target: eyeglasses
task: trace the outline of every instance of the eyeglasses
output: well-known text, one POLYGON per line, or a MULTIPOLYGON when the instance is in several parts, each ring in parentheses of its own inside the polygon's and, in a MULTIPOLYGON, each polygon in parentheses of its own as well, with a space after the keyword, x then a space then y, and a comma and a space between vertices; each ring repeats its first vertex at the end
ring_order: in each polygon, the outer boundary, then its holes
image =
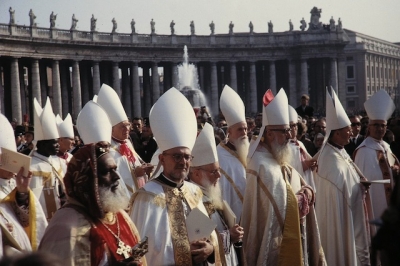
POLYGON ((352 128, 353 127, 357 126, 361 126, 361 123, 359 122, 355 123, 351 123, 352 128))
POLYGON ((386 124, 382 124, 374 123, 376 124, 372 124, 370 125, 376 128, 376 129, 381 128, 385 128, 388 126, 386 124))
POLYGON ((270 131, 281 132, 283 134, 289 134, 290 132, 290 128, 285 128, 287 129, 269 129, 270 131))
POLYGON ((220 173, 221 169, 222 168, 218 168, 214 170, 210 171, 202 168, 197 168, 203 171, 208 172, 212 175, 214 175, 214 176, 218 174, 216 173, 220 173))
POLYGON ((173 157, 174 161, 178 163, 179 162, 183 159, 185 159, 185 161, 189 162, 193 160, 194 156, 187 154, 175 154, 163 153, 163 155, 168 155, 172 157, 173 157))
POLYGON ((291 124, 290 127, 291 128, 297 127, 299 125, 295 124, 291 124))

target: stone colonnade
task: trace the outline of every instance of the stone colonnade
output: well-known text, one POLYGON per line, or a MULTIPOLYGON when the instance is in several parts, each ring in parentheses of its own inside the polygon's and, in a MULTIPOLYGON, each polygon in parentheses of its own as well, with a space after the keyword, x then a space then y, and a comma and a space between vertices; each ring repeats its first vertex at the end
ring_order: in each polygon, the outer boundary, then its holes
MULTIPOLYGON (((1 111, 21 123, 26 114, 32 118, 32 108, 33 98, 36 98, 43 107, 47 96, 51 97, 54 112, 64 118, 68 112, 75 119, 84 104, 97 94, 102 83, 112 86, 120 97, 128 116, 147 116, 151 107, 164 92, 173 86, 178 88, 179 84, 178 67, 179 62, 167 62, 163 61, 153 62, 126 61, 116 62, 98 60, 94 61, 61 60, 28 58, 0 57, 0 63, 3 79, 0 90, 0 103, 1 111), (160 81, 159 70, 160 66, 164 77, 160 81), (143 75, 138 75, 141 67, 143 75)), ((227 84, 237 91, 245 102, 247 115, 253 115, 261 110, 262 98, 265 91, 270 88, 275 94, 280 87, 284 88, 289 98, 289 103, 295 107, 299 104, 299 98, 304 93, 313 95, 311 87, 317 88, 321 92, 325 86, 332 86, 336 89, 339 84, 344 83, 342 75, 338 75, 338 66, 341 59, 335 58, 321 58, 317 63, 306 58, 302 59, 246 61, 199 61, 193 63, 197 66, 199 77, 199 84, 206 97, 208 105, 213 115, 217 115, 219 111, 219 97, 223 86, 227 84), (322 74, 318 72, 321 64, 325 70, 322 74), (318 81, 312 86, 310 79, 318 81)), ((319 105, 324 106, 324 92, 314 99, 319 105)), ((342 100, 345 96, 345 90, 339 90, 339 96, 342 100)))

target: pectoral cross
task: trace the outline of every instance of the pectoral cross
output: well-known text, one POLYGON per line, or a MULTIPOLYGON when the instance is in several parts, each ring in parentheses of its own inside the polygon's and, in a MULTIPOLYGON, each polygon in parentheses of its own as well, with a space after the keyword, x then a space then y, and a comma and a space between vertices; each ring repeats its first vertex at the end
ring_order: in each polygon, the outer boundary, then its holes
POLYGON ((121 241, 119 241, 118 246, 118 248, 116 252, 119 255, 123 255, 125 259, 129 258, 132 251, 131 247, 129 245, 125 245, 125 243, 121 241))

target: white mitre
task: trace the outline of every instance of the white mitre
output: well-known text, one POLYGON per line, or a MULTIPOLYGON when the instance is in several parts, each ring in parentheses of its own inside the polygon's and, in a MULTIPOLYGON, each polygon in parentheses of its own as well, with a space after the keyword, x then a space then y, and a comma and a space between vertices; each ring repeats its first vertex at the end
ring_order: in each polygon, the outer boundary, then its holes
POLYGON ((197 131, 197 123, 193 108, 189 102, 183 94, 175 88, 171 88, 162 95, 153 106, 149 117, 152 130, 160 150, 162 152, 175 147, 186 147, 192 150, 196 139, 197 131))
POLYGON ((273 125, 289 125, 289 110, 288 99, 285 91, 281 88, 274 98, 270 89, 264 94, 263 101, 263 113, 262 126, 260 130, 259 134, 256 140, 252 142, 249 148, 248 158, 252 157, 263 135, 266 126, 273 125))
POLYGON ((203 128, 197 138, 192 151, 192 156, 194 156, 191 164, 193 167, 202 166, 213 163, 218 162, 218 157, 217 153, 213 127, 209 123, 205 123, 203 128))
POLYGON ((12 126, 8 120, 4 115, 0 113, 0 155, 1 153, 1 148, 5 148, 16 152, 17 150, 15 140, 14 131, 12 127, 12 126))
POLYGON ((75 134, 74 133, 72 119, 70 115, 69 113, 63 121, 59 115, 56 116, 56 121, 59 133, 59 137, 62 138, 74 138, 75 134))
POLYGON ((297 123, 298 121, 298 114, 296 110, 292 106, 288 105, 289 111, 288 109, 289 115, 289 122, 292 122, 297 123))
POLYGON ((352 124, 351 123, 343 107, 334 90, 335 89, 331 89, 332 95, 331 97, 327 89, 326 92, 326 118, 327 132, 326 136, 330 136, 330 131, 340 129, 348 126, 352 124))
POLYGON ((84 144, 96 143, 102 141, 106 141, 110 143, 111 139, 112 126, 109 119, 107 114, 103 108, 98 104, 92 101, 87 102, 78 115, 77 120, 77 128, 81 138, 84 144))
POLYGON ((245 111, 245 107, 243 102, 239 95, 231 88, 227 85, 225 85, 221 94, 220 101, 220 107, 221 111, 224 116, 227 123, 228 127, 232 126, 240 122, 246 122, 245 111))
POLYGON ((36 141, 44 140, 57 139, 59 138, 59 134, 54 113, 53 112, 51 104, 49 97, 48 97, 44 108, 42 109, 40 105, 34 97, 34 135, 36 141))
POLYGON ((128 118, 125 111, 123 107, 120 99, 118 95, 114 89, 109 86, 105 84, 103 84, 98 94, 96 102, 105 110, 109 117, 112 126, 114 126, 120 122, 128 120, 128 118))
POLYGON ((385 90, 379 90, 364 103, 364 106, 368 116, 370 120, 388 120, 393 113, 395 109, 395 105, 392 99, 385 90))

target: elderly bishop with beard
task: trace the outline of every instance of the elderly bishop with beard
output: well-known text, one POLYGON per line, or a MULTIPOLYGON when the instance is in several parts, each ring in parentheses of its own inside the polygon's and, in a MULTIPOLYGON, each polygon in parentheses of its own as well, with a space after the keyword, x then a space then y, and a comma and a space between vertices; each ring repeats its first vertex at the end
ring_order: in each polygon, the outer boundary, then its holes
POLYGON ((137 248, 140 238, 135 226, 123 209, 128 207, 129 200, 124 192, 120 187, 120 178, 116 170, 117 166, 110 153, 111 125, 105 112, 97 103, 90 101, 85 106, 80 113, 77 120, 77 127, 82 139, 86 145, 77 151, 68 165, 68 169, 64 179, 68 200, 66 204, 56 212, 47 229, 40 245, 40 250, 52 253, 62 260, 65 265, 142 265, 146 263, 144 258, 140 258, 143 252, 137 248))
POLYGON ((195 115, 189 101, 176 88, 171 88, 161 96, 152 108, 149 117, 153 132, 159 146, 160 151, 159 160, 163 167, 163 172, 158 176, 150 181, 133 195, 130 213, 131 218, 138 227, 140 234, 148 237, 149 243, 149 252, 145 255, 149 265, 177 265, 181 266, 198 265, 205 265, 209 262, 221 265, 217 238, 215 231, 205 239, 189 239, 188 232, 187 219, 195 208, 204 214, 205 219, 208 219, 206 210, 202 201, 202 193, 199 187, 186 181, 192 159, 191 151, 195 143, 197 130, 195 115))
POLYGON ((290 134, 288 108, 288 100, 285 92, 282 88, 274 99, 270 90, 264 96, 263 125, 256 141, 251 144, 249 151, 249 158, 247 170, 247 182, 243 207, 242 224, 245 231, 243 242, 247 265, 325 265, 325 260, 319 241, 319 234, 313 210, 314 193, 311 187, 306 184, 297 171, 287 164, 290 152, 289 147, 290 134))
POLYGON ((230 224, 227 218, 223 215, 227 213, 232 213, 232 211, 227 203, 223 201, 219 181, 221 175, 217 155, 213 127, 209 124, 207 122, 196 140, 192 153, 194 157, 192 163, 189 174, 190 182, 197 184, 201 189, 203 193, 203 202, 210 217, 217 225, 216 229, 219 236, 219 245, 220 249, 223 248, 220 252, 221 254, 225 254, 225 265, 238 265, 238 260, 233 245, 241 242, 244 233, 242 227, 237 224, 230 224))
POLYGON ((217 147, 218 158, 221 169, 222 176, 220 180, 223 197, 223 199, 227 201, 239 221, 241 216, 243 203, 243 196, 245 191, 246 181, 246 159, 249 146, 249 142, 247 136, 247 126, 245 114, 245 108, 242 100, 238 94, 233 89, 226 85, 225 86, 220 97, 220 108, 223 115, 224 115, 228 125, 228 136, 226 142, 221 142, 217 147))

